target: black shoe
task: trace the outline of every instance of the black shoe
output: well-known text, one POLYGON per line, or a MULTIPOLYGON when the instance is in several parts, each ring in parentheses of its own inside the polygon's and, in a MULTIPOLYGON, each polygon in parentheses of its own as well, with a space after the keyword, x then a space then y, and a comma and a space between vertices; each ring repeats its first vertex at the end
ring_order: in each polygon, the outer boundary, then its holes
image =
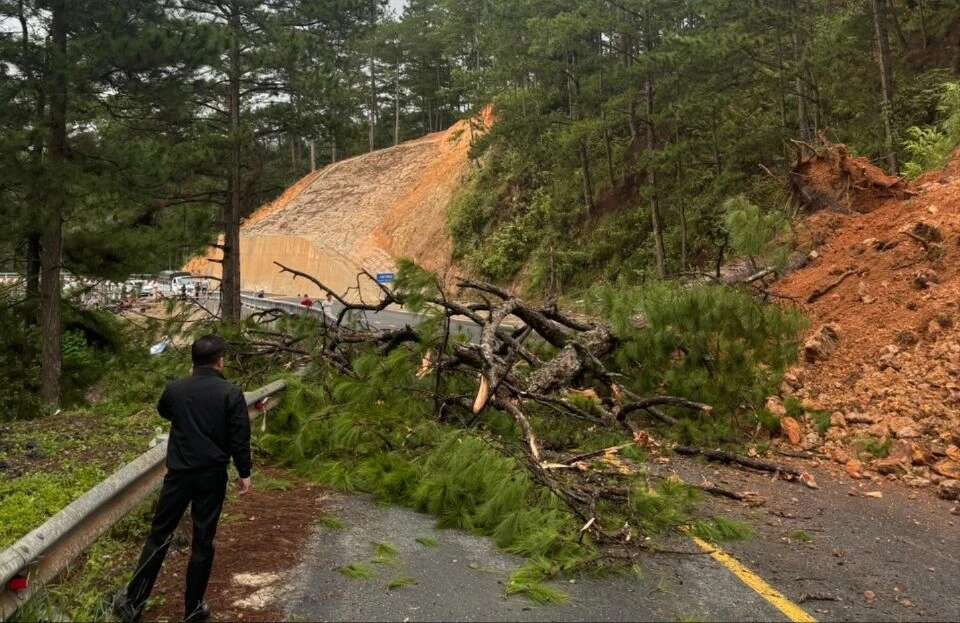
POLYGON ((184 619, 184 623, 209 623, 213 620, 211 610, 205 602, 201 602, 199 606, 191 612, 186 615, 184 619))
POLYGON ((114 596, 112 604, 112 611, 121 623, 140 623, 142 620, 142 609, 135 607, 130 601, 124 590, 114 596))

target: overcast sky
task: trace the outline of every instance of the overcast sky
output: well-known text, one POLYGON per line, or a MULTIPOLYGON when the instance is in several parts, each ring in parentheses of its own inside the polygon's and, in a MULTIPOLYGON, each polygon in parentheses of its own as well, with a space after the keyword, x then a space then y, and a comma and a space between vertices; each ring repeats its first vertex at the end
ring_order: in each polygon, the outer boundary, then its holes
POLYGON ((396 14, 400 14, 407 3, 407 0, 389 0, 389 6, 394 10, 396 14))

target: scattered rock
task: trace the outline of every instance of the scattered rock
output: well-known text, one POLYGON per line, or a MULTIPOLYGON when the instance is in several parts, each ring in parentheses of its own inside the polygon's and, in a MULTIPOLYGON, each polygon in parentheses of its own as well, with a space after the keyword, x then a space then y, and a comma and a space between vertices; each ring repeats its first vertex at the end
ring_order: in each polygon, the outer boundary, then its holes
POLYGON ((872 491, 868 492, 865 492, 864 495, 866 497, 881 499, 883 498, 883 495, 881 491, 872 491))
POLYGON ((785 416, 780 419, 781 429, 782 433, 787 437, 791 445, 798 446, 801 444, 802 438, 801 428, 797 420, 789 416, 785 416))
POLYGON ((845 466, 846 471, 849 476, 855 479, 859 479, 863 477, 863 466, 862 462, 856 459, 850 459, 845 466))
POLYGON ((871 466, 879 473, 885 475, 891 475, 889 474, 900 475, 905 474, 907 470, 902 460, 895 458, 886 458, 875 461, 871 466))
POLYGON ((939 483, 937 489, 937 493, 939 497, 945 500, 960 500, 960 480, 956 479, 946 479, 939 483))
POLYGON ((865 599, 869 602, 871 602, 875 600, 876 599, 876 595, 874 591, 868 590, 864 591, 863 595, 865 599))
POLYGON ((895 343, 901 348, 908 348, 919 343, 919 337, 913 331, 905 330, 897 333, 895 337, 895 343))
POLYGON ((923 221, 919 221, 913 226, 912 231, 913 235, 923 240, 928 243, 938 243, 943 241, 943 233, 935 226, 923 221))
POLYGON ((938 474, 948 479, 956 480, 960 480, 960 464, 957 463, 949 459, 945 459, 933 465, 931 469, 938 474))
POLYGON ((871 414, 855 412, 848 412, 845 417, 847 422, 851 424, 873 424, 877 422, 879 418, 876 416, 871 414))
POLYGON ((927 289, 931 285, 940 283, 940 279, 937 273, 930 269, 925 268, 915 273, 913 279, 913 285, 919 290, 927 289))
POLYGON ((782 418, 786 416, 786 409, 780 397, 776 396, 771 396, 767 398, 765 407, 767 411, 778 418, 782 418))
POLYGON ((839 331, 837 326, 833 324, 825 324, 820 327, 805 343, 803 348, 804 358, 807 363, 812 363, 829 358, 831 354, 835 351, 839 343, 839 331))

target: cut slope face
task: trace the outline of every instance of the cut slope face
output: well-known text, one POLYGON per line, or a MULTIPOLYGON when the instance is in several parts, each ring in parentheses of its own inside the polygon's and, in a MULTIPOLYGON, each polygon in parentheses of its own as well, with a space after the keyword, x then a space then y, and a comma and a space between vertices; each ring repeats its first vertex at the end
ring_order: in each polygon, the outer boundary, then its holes
MULTIPOLYGON (((280 274, 275 261, 312 275, 336 291, 357 297, 358 290, 363 297, 377 298, 377 287, 367 279, 356 279, 361 268, 373 274, 396 271, 396 258, 409 257, 430 271, 450 273, 452 244, 446 232, 446 210, 469 168, 470 124, 462 121, 446 131, 336 163, 302 178, 279 198, 251 215, 241 227, 241 275, 243 290, 263 290, 278 295, 323 294, 315 285, 280 274)), ((220 257, 220 250, 212 250, 209 256, 192 261, 187 267, 191 272, 219 276, 220 265, 206 260, 220 257)))
POLYGON ((809 425, 804 445, 823 448, 826 455, 847 466, 850 474, 860 477, 862 469, 917 485, 934 484, 960 476, 960 340, 960 160, 944 171, 927 175, 911 188, 912 198, 874 198, 848 215, 823 211, 808 218, 806 225, 818 251, 808 266, 786 277, 775 288, 778 294, 796 299, 810 319, 813 340, 804 354, 805 362, 787 376, 786 393, 800 397, 808 408, 832 412, 832 427, 821 437, 809 425))

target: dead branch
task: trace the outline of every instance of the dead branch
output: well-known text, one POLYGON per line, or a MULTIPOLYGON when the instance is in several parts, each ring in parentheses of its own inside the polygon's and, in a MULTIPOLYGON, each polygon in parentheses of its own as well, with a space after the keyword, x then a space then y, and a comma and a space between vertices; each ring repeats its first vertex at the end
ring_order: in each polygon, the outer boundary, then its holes
POLYGON ((852 269, 846 271, 834 281, 821 288, 815 290, 806 298, 806 303, 810 304, 815 302, 844 282, 849 277, 857 273, 858 272, 852 269))

